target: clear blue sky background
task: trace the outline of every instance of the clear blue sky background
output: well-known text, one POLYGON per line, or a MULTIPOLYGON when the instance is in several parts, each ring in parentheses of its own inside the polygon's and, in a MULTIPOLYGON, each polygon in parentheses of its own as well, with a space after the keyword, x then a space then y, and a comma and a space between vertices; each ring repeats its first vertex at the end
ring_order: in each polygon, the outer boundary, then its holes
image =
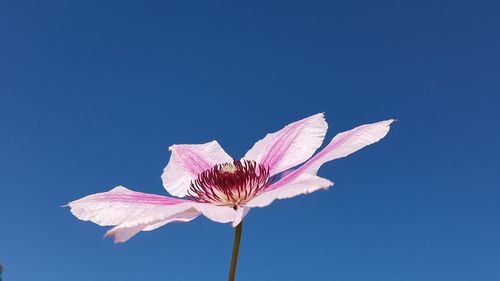
POLYGON ((101 239, 106 229, 77 219, 60 206, 72 200, 121 185, 143 192, 166 194, 159 178, 169 157, 168 146, 181 143, 201 143, 216 139, 235 157, 241 157, 256 140, 290 122, 324 110, 330 125, 327 141, 336 133, 358 125, 393 117, 400 119, 386 139, 349 157, 324 166, 319 174, 337 183, 333 189, 275 203, 266 209, 254 209, 246 219, 237 280, 455 280, 500 280, 500 194, 499 185, 500 26, 498 1, 281 1, 180 1, 0 1, 0 259, 5 267, 5 281, 56 280, 226 280, 234 229, 202 218, 186 224, 173 224, 155 231, 139 234, 127 243, 115 245, 110 239, 101 239))

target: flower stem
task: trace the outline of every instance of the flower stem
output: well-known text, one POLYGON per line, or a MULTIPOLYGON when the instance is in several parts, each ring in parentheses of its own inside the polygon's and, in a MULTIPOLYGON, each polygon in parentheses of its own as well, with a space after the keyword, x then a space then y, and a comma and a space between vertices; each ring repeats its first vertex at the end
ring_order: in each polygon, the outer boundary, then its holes
POLYGON ((239 249, 241 237, 242 230, 242 226, 243 222, 239 222, 241 223, 236 227, 232 255, 232 256, 230 269, 228 281, 233 281, 235 280, 235 276, 237 264, 239 249))

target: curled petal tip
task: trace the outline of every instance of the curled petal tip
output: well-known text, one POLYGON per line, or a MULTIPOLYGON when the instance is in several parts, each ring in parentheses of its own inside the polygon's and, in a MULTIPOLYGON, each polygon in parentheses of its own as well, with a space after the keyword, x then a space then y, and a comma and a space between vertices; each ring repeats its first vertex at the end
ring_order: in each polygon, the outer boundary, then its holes
POLYGON ((113 243, 117 244, 120 243, 124 242, 125 241, 120 241, 114 236, 113 229, 112 229, 110 230, 109 230, 104 234, 102 238, 103 240, 109 237, 113 239, 113 243))

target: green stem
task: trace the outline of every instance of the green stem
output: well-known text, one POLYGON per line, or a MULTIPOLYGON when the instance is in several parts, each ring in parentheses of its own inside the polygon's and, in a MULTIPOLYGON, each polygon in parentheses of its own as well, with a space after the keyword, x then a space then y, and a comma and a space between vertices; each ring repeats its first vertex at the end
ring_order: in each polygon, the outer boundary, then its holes
POLYGON ((235 276, 237 264, 239 249, 241 237, 242 230, 242 226, 243 222, 239 222, 241 223, 236 227, 232 255, 232 256, 230 269, 228 281, 233 281, 235 280, 235 276))

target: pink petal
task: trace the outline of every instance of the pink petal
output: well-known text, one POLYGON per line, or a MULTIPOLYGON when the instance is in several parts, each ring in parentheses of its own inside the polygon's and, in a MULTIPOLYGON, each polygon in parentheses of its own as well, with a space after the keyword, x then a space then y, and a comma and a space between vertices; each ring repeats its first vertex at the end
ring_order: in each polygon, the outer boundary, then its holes
POLYGON ((221 223, 229 223, 235 221, 236 212, 233 208, 226 206, 219 206, 208 203, 202 203, 192 202, 192 207, 201 212, 204 216, 213 221, 221 223))
POLYGON ((266 135, 265 138, 257 142, 245 155, 243 159, 252 160, 270 167, 271 175, 274 175, 297 165, 303 162, 312 156, 316 149, 321 146, 323 140, 328 126, 324 118, 323 112, 290 124, 285 127, 280 131, 266 135))
POLYGON ((199 212, 194 208, 190 209, 187 210, 187 211, 177 214, 172 218, 155 224, 148 225, 141 230, 143 231, 151 231, 161 227, 171 222, 188 222, 194 219, 200 215, 200 212, 199 212))
POLYGON ((390 128, 390 124, 395 121, 392 119, 375 123, 363 125, 342 133, 337 134, 327 146, 300 167, 269 187, 269 189, 274 189, 283 187, 295 181, 298 176, 305 173, 315 175, 322 164, 326 162, 347 156, 352 153, 378 141, 387 135, 390 128))
POLYGON ((169 148, 172 153, 168 164, 165 168, 162 177, 163 184, 166 190, 171 194, 175 196, 182 197, 187 195, 187 191, 192 180, 196 178, 198 174, 205 170, 212 168, 214 165, 233 161, 231 157, 226 153, 216 141, 213 141, 208 143, 195 145, 174 145, 169 148))
POLYGON ((78 218, 85 221, 91 221, 102 226, 116 225, 145 218, 156 219, 164 219, 191 208, 191 201, 132 191, 122 186, 119 186, 107 192, 99 193, 87 196, 69 203, 68 205, 71 209, 71 212, 78 218))
POLYGON ((91 221, 99 225, 104 226, 112 225, 116 227, 109 231, 107 235, 115 237, 115 242, 122 242, 127 240, 134 235, 143 230, 145 231, 152 230, 173 221, 189 221, 197 217, 200 213, 217 222, 226 223, 234 221, 236 212, 232 208, 207 204, 186 200, 132 191, 124 187, 120 186, 108 192, 93 194, 72 202, 68 204, 73 214, 78 218, 85 221, 91 221))
POLYGON ((250 211, 250 207, 246 206, 240 206, 236 211, 235 219, 234 220, 232 224, 233 227, 239 226, 237 225, 240 224, 243 219, 248 213, 250 211))
POLYGON ((289 170, 285 170, 283 173, 282 171, 281 178, 283 178, 287 176, 292 173, 295 169, 287 169, 289 170))
POLYGON ((123 223, 116 226, 107 232, 105 236, 109 236, 114 238, 114 243, 120 243, 125 242, 135 235, 141 231, 150 231, 165 225, 171 222, 187 222, 192 220, 201 214, 193 208, 188 210, 177 214, 171 218, 152 224, 149 222, 145 222, 141 220, 134 222, 123 223))
POLYGON ((277 199, 282 199, 291 198, 303 194, 307 194, 321 189, 325 189, 333 185, 331 181, 311 174, 303 173, 294 179, 294 181, 287 184, 286 186, 265 192, 249 201, 245 206, 252 207, 264 207, 270 204, 277 199))

